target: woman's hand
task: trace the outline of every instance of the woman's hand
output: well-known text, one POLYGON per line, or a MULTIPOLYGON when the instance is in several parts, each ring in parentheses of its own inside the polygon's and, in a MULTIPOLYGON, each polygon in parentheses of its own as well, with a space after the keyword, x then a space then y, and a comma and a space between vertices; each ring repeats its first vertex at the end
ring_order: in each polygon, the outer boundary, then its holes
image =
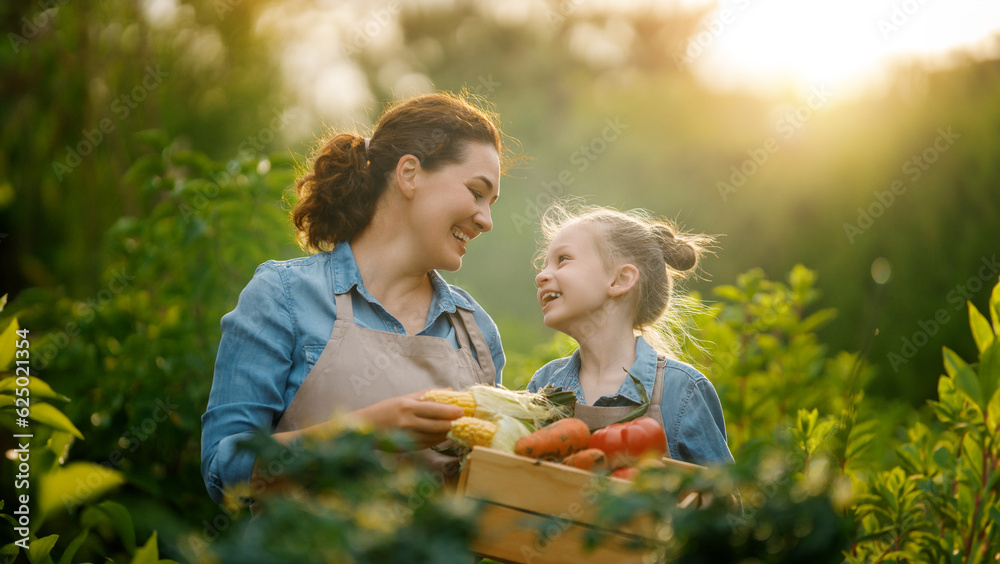
POLYGON ((360 410, 355 411, 352 415, 370 422, 377 427, 387 429, 401 429, 409 432, 418 444, 419 448, 427 448, 443 442, 450 430, 452 421, 464 415, 463 410, 457 406, 419 400, 428 391, 426 390, 402 396, 387 399, 360 410))

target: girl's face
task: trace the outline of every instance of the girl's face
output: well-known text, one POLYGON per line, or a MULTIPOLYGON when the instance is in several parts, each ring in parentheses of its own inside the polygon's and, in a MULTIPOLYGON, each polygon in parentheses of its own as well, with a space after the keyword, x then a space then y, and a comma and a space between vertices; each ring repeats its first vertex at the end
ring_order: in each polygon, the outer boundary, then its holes
POLYGON ((426 258, 429 268, 453 271, 460 269, 468 243, 482 232, 490 231, 493 227, 490 208, 499 196, 500 167, 498 153, 493 146, 481 143, 469 143, 466 148, 466 157, 462 162, 446 165, 434 171, 419 169, 415 179, 416 185, 413 214, 419 246, 426 258))
POLYGON ((607 267, 599 251, 593 227, 581 224, 573 224, 561 230, 552 241, 547 251, 542 271, 536 276, 535 282, 538 287, 537 300, 542 309, 544 325, 574 336, 574 328, 580 328, 582 323, 589 321, 593 323, 597 321, 596 315, 601 311, 609 298, 608 290, 614 278, 613 274, 607 267))

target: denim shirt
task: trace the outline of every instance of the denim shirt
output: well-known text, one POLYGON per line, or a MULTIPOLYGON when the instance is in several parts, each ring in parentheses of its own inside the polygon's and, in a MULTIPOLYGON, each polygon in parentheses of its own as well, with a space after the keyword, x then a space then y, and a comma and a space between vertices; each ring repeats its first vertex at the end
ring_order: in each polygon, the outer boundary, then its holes
MULTIPOLYGON (((353 291, 354 322, 361 327, 400 334, 406 333, 402 325, 365 288, 349 243, 342 242, 329 252, 281 262, 269 261, 259 266, 239 297, 236 308, 221 319, 222 333, 207 410, 202 417, 202 476, 213 501, 222 502, 224 487, 249 480, 255 459, 252 453, 235 449, 237 444, 261 428, 273 429, 324 349, 331 335, 336 317, 335 295, 353 291)), ((460 344, 446 312, 455 312, 457 307, 470 310, 491 352, 496 371, 496 384, 500 383, 505 359, 497 327, 487 313, 463 290, 447 283, 433 269, 428 275, 434 289, 425 327, 417 334, 446 338, 456 350, 460 344)))
MULTIPOLYGON (((723 412, 716 390, 709 380, 691 365, 668 358, 665 366, 661 398, 650 398, 650 402, 659 402, 671 456, 682 461, 705 465, 729 463, 733 462, 733 457, 728 447, 723 412)), ((579 379, 580 356, 578 349, 570 356, 549 362, 535 373, 526 388, 530 391, 537 391, 548 384, 575 392, 579 402, 586 403, 579 379)), ((658 353, 641 337, 636 337, 635 362, 629 370, 651 394, 654 386, 658 353)), ((603 406, 641 405, 638 392, 632 379, 626 375, 617 395, 598 398, 592 405, 603 406)))

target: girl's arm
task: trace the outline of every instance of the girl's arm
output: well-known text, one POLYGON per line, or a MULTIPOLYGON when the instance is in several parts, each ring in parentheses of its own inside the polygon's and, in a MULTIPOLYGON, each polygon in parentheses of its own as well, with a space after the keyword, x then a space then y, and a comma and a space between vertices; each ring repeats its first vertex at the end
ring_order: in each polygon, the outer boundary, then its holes
MULTIPOLYGON (((705 465, 733 463, 734 459, 728 447, 723 412, 716 390, 709 380, 699 373, 698 376, 690 379, 683 393, 675 414, 666 428, 672 456, 685 461, 705 465)), ((669 413, 664 409, 664 416, 669 413)))

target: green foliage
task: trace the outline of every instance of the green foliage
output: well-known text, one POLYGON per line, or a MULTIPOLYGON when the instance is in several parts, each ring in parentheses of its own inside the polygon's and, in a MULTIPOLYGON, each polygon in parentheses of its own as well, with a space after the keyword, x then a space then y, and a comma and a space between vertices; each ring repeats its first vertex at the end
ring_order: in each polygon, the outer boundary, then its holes
MULTIPOLYGON (((25 487, 18 478, 19 495, 10 497, 13 503, 0 517, 14 528, 16 540, 0 548, 0 554, 14 560, 23 552, 31 564, 54 564, 53 553, 61 534, 37 536, 46 520, 61 513, 68 514, 80 509, 74 529, 81 529, 72 541, 62 548, 59 564, 70 564, 88 540, 91 530, 110 528, 113 532, 102 536, 120 539, 129 554, 135 554, 134 562, 157 562, 155 532, 151 540, 154 559, 136 552, 134 530, 131 517, 125 508, 111 500, 97 501, 125 482, 121 473, 90 462, 65 463, 68 451, 75 438, 83 439, 82 434, 60 410, 48 401, 68 402, 69 398, 56 393, 47 383, 33 376, 25 376, 30 372, 28 363, 16 363, 16 359, 30 359, 30 332, 19 328, 15 317, 2 332, 3 340, 0 345, 0 423, 14 434, 29 434, 28 438, 18 438, 18 456, 4 462, 28 477, 25 487), (27 444, 29 470, 26 474, 19 471, 21 446, 27 444), (30 519, 27 536, 15 529, 24 525, 19 519, 25 515, 30 519), (22 408, 28 409, 29 429, 19 425, 19 419, 25 419, 22 408), (27 551, 19 543, 26 536, 28 540, 27 551), (22 495, 27 495, 28 504, 21 504, 22 495)), ((5 307, 5 295, 0 301, 0 312, 5 307)), ((105 548, 98 552, 107 555, 110 551, 105 548)), ((4 510, 5 503, 0 502, 0 510, 4 510)))
POLYGON ((400 434, 347 428, 324 440, 304 439, 299 444, 281 445, 263 433, 243 445, 257 454, 259 471, 253 493, 261 514, 246 529, 231 529, 212 545, 203 547, 192 558, 226 563, 345 562, 380 564, 437 562, 463 564, 473 561, 469 548, 475 528, 475 504, 445 495, 440 475, 402 461, 390 452, 412 448, 412 441, 400 434))
MULTIPOLYGON (((292 179, 291 162, 283 156, 260 157, 246 151, 228 162, 216 162, 205 155, 168 141, 162 133, 148 132, 139 137, 148 149, 126 175, 151 206, 147 217, 122 217, 106 234, 103 252, 105 263, 104 288, 86 301, 73 300, 58 291, 38 289, 22 293, 13 305, 26 326, 32 327, 32 371, 41 372, 74 402, 66 407, 65 429, 71 420, 82 428, 89 440, 73 443, 71 457, 80 460, 63 470, 68 479, 98 463, 128 480, 118 500, 133 510, 139 530, 149 531, 171 520, 182 524, 185 515, 217 512, 206 495, 200 475, 200 416, 205 411, 220 334, 219 318, 235 306, 236 298, 257 265, 271 258, 292 256, 297 251, 287 229, 287 213, 280 203, 292 179), (166 508, 166 515, 135 509, 148 500, 166 508)), ((58 420, 55 413, 38 411, 52 425, 58 420)), ((160 541, 173 543, 171 533, 160 541)))
MULTIPOLYGON (((736 284, 719 286, 713 291, 721 300, 695 318, 697 341, 705 346, 689 346, 687 351, 693 363, 703 369, 717 390, 726 413, 728 441, 734 453, 754 437, 762 437, 776 429, 794 424, 793 418, 803 419, 800 410, 809 412, 809 433, 814 444, 823 443, 833 428, 832 418, 840 417, 846 425, 861 399, 861 390, 872 374, 855 354, 841 353, 832 358, 826 358, 826 347, 819 343, 816 331, 835 317, 835 311, 829 308, 807 313, 807 308, 819 298, 815 273, 800 265, 792 270, 786 283, 767 280, 761 270, 755 269, 739 276, 736 284)), ((861 453, 852 450, 852 458, 861 453)))
POLYGON ((934 429, 919 423, 908 429, 908 440, 897 448, 901 465, 875 473, 865 483, 863 502, 855 509, 863 531, 851 552, 851 562, 892 561, 986 562, 994 560, 1000 545, 1000 530, 997 519, 1000 515, 1000 393, 1000 346, 996 337, 1000 307, 1000 287, 999 283, 994 289, 990 303, 992 327, 972 303, 968 303, 971 330, 979 352, 978 364, 970 365, 946 347, 943 352, 946 375, 939 377, 938 400, 931 402, 936 420, 934 429))

